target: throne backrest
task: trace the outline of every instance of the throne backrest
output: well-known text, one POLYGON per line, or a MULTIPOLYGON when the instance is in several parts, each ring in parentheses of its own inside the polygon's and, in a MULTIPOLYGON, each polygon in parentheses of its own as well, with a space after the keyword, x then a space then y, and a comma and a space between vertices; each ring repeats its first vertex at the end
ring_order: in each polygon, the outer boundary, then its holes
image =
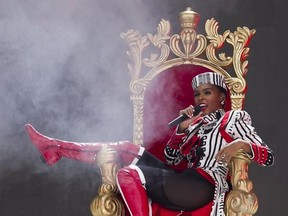
POLYGON ((193 102, 193 93, 191 88, 191 84, 192 77, 199 73, 207 71, 213 71, 223 75, 227 86, 230 92, 227 109, 242 109, 246 91, 246 85, 245 76, 247 72, 249 47, 248 46, 251 38, 255 32, 254 28, 251 30, 247 27, 238 27, 236 31, 232 32, 227 30, 222 34, 218 34, 218 22, 213 18, 206 21, 205 27, 206 35, 197 34, 196 30, 201 16, 190 8, 188 8, 179 14, 179 19, 182 29, 180 33, 170 36, 171 25, 169 21, 162 19, 158 25, 157 29, 157 33, 153 35, 149 33, 145 36, 141 36, 139 32, 132 29, 125 33, 121 34, 122 38, 126 40, 129 46, 128 55, 131 61, 128 65, 131 78, 130 87, 134 111, 134 120, 133 141, 135 144, 148 146, 152 148, 156 145, 165 145, 171 131, 167 126, 168 122, 175 117, 179 110, 184 108, 193 102), (232 46, 231 53, 221 52, 224 46, 232 46), (150 53, 150 58, 144 57, 150 53))

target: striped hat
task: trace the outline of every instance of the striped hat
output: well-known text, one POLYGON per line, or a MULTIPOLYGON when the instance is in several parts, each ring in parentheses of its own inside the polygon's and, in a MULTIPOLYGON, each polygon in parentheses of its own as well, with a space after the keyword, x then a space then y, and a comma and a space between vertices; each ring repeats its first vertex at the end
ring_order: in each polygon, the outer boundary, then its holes
POLYGON ((200 85, 209 83, 223 88, 227 91, 227 86, 226 88, 225 80, 223 76, 217 73, 213 72, 204 72, 206 73, 202 73, 196 76, 192 79, 192 87, 194 91, 199 85, 200 85))

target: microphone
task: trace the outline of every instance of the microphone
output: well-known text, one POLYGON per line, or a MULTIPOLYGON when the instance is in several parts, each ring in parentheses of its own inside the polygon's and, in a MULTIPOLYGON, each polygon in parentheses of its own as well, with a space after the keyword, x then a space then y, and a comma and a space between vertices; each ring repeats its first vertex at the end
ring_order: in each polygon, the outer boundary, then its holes
MULTIPOLYGON (((173 120, 168 123, 169 127, 171 127, 175 126, 188 119, 190 118, 185 114, 183 114, 179 116, 173 120)), ((197 106, 195 106, 194 109, 193 116, 196 116, 197 115, 202 111, 202 107, 199 105, 197 106)))

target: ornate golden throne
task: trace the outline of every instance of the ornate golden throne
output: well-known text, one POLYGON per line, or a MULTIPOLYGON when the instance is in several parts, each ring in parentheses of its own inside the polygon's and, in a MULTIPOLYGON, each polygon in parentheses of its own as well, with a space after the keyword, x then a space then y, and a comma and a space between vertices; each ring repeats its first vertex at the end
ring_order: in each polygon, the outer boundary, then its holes
MULTIPOLYGON (((187 9, 179 14, 179 19, 182 30, 179 34, 170 35, 171 25, 169 21, 162 19, 158 25, 155 36, 149 33, 145 36, 141 36, 138 30, 130 30, 120 35, 127 42, 129 49, 127 53, 130 59, 128 66, 130 74, 130 95, 134 110, 134 119, 133 142, 137 145, 142 145, 162 160, 161 149, 165 145, 171 131, 167 125, 170 120, 174 118, 180 109, 191 103, 192 99, 191 78, 202 71, 212 71, 222 74, 230 91, 229 103, 225 105, 227 109, 242 109, 246 90, 245 76, 247 72, 248 63, 247 58, 249 51, 248 45, 251 38, 255 33, 255 29, 251 30, 247 27, 239 27, 233 32, 227 30, 223 33, 218 33, 218 23, 214 18, 206 20, 205 29, 206 35, 196 33, 197 27, 200 17, 198 13, 194 12, 191 8, 187 9), (161 127, 161 133, 158 132, 161 127)), ((91 203, 91 211, 94 216, 111 215, 125 215, 125 208, 118 193, 115 179, 115 175, 121 164, 118 159, 117 153, 105 146, 97 155, 97 163, 101 170, 102 178, 102 184, 99 188, 99 194, 91 203)), ((231 178, 232 189, 227 196, 225 204, 226 215, 248 216, 256 213, 258 206, 258 199, 252 190, 253 185, 248 176, 248 168, 251 161, 244 153, 239 152, 232 160, 229 165, 229 170, 231 178)))

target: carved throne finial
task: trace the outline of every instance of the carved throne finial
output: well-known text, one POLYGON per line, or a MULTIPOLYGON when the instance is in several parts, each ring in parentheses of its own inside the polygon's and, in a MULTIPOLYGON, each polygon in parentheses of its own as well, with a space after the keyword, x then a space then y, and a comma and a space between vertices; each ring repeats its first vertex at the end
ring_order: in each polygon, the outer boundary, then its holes
POLYGON ((173 53, 184 60, 184 64, 191 64, 192 59, 204 52, 206 45, 206 40, 204 36, 202 35, 197 35, 197 34, 196 30, 200 19, 200 15, 194 11, 193 11, 191 7, 189 7, 184 11, 180 13, 179 14, 179 21, 182 28, 180 35, 176 34, 171 37, 170 42, 170 46, 173 53))
POLYGON ((198 25, 200 19, 200 15, 197 12, 193 11, 191 7, 187 7, 187 9, 179 14, 179 19, 181 26, 183 29, 188 28, 196 29, 198 25))

